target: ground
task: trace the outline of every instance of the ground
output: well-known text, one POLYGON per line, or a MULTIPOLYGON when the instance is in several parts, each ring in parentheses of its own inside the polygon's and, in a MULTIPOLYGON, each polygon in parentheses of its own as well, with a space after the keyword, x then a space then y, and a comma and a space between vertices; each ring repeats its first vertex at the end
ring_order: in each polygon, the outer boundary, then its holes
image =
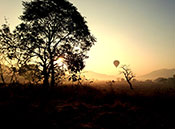
MULTIPOLYGON (((138 92, 136 88, 135 91, 130 90, 128 87, 119 91, 111 86, 108 86, 108 88, 95 88, 91 86, 61 86, 53 88, 43 88, 39 86, 26 86, 13 84, 15 85, 5 86, 7 87, 1 86, 0 91, 0 117, 1 121, 0 128, 3 129, 14 128, 33 129, 37 128, 58 129, 175 129, 175 104, 174 106, 175 99, 175 95, 173 89, 170 89, 169 92, 155 91, 151 94, 144 94, 144 89, 142 92, 138 92)), ((145 89, 146 93, 149 91, 145 89)))

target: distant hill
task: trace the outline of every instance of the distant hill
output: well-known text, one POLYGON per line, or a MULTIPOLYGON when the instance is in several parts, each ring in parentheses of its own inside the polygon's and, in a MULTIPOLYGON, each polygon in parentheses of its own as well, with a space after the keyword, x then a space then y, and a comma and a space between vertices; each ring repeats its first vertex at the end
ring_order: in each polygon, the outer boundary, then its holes
POLYGON ((175 76, 175 69, 159 69, 161 70, 152 71, 152 72, 138 77, 138 79, 146 80, 147 79, 152 79, 153 80, 160 77, 166 78, 173 77, 174 74, 175 76))
POLYGON ((91 71, 86 71, 82 74, 85 75, 85 76, 87 79, 100 80, 98 81, 102 80, 106 81, 107 80, 116 80, 117 76, 113 75, 109 75, 98 73, 91 71))

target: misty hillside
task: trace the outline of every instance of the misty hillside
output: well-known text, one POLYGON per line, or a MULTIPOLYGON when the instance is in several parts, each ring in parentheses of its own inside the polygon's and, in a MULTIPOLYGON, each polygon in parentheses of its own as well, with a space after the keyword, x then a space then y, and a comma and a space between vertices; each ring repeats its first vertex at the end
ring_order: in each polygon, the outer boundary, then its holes
POLYGON ((114 76, 116 75, 109 75, 98 73, 91 71, 84 71, 86 72, 82 75, 86 75, 84 76, 88 79, 97 80, 116 80, 117 76, 118 75, 114 76))
POLYGON ((141 79, 145 79, 143 80, 148 79, 155 79, 161 77, 166 78, 173 77, 174 74, 175 76, 175 69, 162 69, 154 71, 153 71, 150 73, 143 75, 137 78, 141 79))
MULTIPOLYGON (((141 76, 137 76, 136 79, 141 80, 145 80, 149 79, 153 80, 160 77, 166 78, 173 77, 174 74, 175 76, 175 69, 161 69, 153 71, 152 72, 141 76)), ((117 76, 113 75, 110 75, 98 73, 91 71, 84 71, 86 72, 82 75, 86 75, 84 76, 88 79, 99 80, 99 81, 104 80, 104 81, 111 80, 117 80, 115 79, 120 76, 115 75, 117 76)))

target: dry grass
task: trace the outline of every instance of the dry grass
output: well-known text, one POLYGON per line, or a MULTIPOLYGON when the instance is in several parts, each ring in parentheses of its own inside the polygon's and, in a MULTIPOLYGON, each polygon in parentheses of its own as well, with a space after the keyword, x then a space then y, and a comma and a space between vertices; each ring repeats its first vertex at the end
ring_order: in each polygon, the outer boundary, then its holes
POLYGON ((29 129, 27 128, 31 128, 66 129, 137 129, 171 129, 175 128, 175 118, 174 120, 175 112, 174 113, 175 107, 173 103, 175 102, 175 86, 171 85, 164 84, 150 83, 145 83, 142 82, 134 84, 134 90, 130 90, 128 85, 124 83, 115 83, 111 85, 104 83, 94 84, 90 86, 85 85, 83 86, 61 86, 47 89, 43 89, 41 86, 11 85, 5 87, 1 86, 0 91, 0 107, 1 129, 5 125, 4 129, 15 127, 29 129))

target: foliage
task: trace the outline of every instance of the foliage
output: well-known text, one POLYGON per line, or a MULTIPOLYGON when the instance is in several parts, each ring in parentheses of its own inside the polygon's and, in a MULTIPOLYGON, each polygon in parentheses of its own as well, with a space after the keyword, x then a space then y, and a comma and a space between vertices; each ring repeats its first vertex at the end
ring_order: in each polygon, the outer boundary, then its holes
POLYGON ((25 65, 19 68, 19 75, 24 77, 25 79, 29 81, 29 83, 32 83, 37 84, 40 80, 41 82, 41 71, 37 65, 33 64, 28 64, 30 65, 25 65))
POLYGON ((166 84, 170 85, 171 85, 171 84, 175 86, 175 79, 173 74, 173 77, 167 78, 160 77, 154 80, 154 82, 163 84, 168 85, 166 84))

